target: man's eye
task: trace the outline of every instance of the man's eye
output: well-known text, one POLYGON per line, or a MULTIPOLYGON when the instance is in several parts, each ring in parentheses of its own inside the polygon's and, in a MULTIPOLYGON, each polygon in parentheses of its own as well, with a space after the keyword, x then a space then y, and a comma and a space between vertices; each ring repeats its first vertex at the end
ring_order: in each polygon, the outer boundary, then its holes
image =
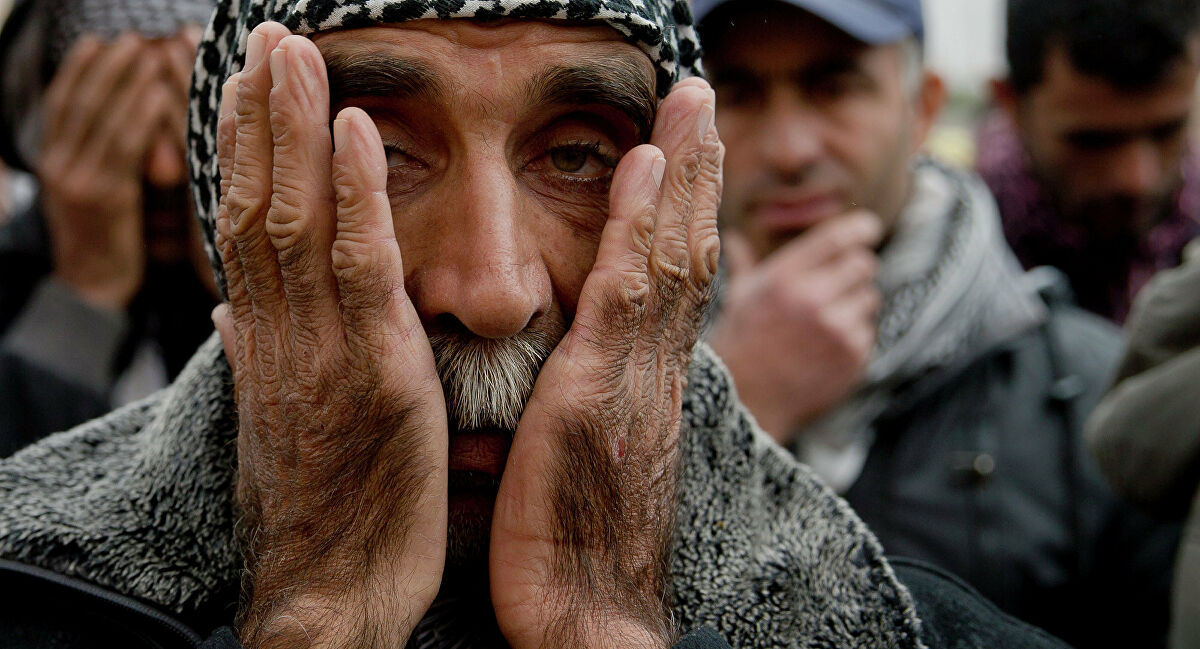
POLYGON ((407 153, 398 147, 390 146, 385 146, 386 162, 389 169, 408 165, 412 164, 413 160, 407 153))
POLYGON ((591 178, 606 175, 617 165, 618 158, 599 143, 578 143, 551 148, 548 152, 548 161, 555 171, 571 175, 591 178))
POLYGON ((560 149, 551 150, 550 156, 552 163, 557 170, 568 173, 575 173, 579 171, 587 164, 589 157, 587 152, 576 149, 560 149))

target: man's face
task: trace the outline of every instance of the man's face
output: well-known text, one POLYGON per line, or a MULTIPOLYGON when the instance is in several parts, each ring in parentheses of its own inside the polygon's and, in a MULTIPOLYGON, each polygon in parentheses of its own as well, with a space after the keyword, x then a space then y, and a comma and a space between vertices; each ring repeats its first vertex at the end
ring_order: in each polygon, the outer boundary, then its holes
POLYGON ((476 564, 486 556, 490 512, 512 434, 539 369, 570 323, 608 216, 608 192, 614 168, 623 154, 648 138, 656 104, 653 69, 648 57, 608 27, 570 27, 527 21, 485 26, 468 21, 422 21, 399 25, 319 34, 314 39, 328 64, 333 112, 348 106, 363 107, 378 125, 387 156, 389 197, 405 270, 404 285, 433 343, 450 415, 450 564, 476 564))
POLYGON ((1036 172, 1044 182, 1063 217, 1105 237, 1143 234, 1163 213, 1180 181, 1180 162, 1187 138, 1188 124, 1200 62, 1199 40, 1161 82, 1139 92, 1124 90, 1075 70, 1063 48, 1052 49, 1047 57, 1044 80, 1017 100, 1013 115, 1036 172))
POLYGON ((725 181, 721 215, 725 225, 742 229, 759 256, 763 257, 815 224, 857 207, 872 210, 890 225, 905 201, 908 183, 908 160, 916 145, 913 94, 903 80, 903 46, 868 47, 801 9, 778 6, 741 13, 718 39, 706 41, 706 62, 717 94, 717 125, 726 146, 725 181))

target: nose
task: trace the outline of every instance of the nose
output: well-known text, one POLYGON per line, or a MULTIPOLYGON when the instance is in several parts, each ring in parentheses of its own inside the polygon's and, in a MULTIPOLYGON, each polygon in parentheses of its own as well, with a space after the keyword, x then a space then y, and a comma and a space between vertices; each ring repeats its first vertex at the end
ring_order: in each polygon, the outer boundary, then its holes
POLYGON ((1148 139, 1133 139, 1123 144, 1115 153, 1114 158, 1108 167, 1110 188, 1116 193, 1132 196, 1143 196, 1155 193, 1164 184, 1166 171, 1158 146, 1148 139))
POLYGON ((405 255, 405 264, 410 270, 405 281, 416 309, 426 323, 452 319, 480 338, 505 338, 519 333, 534 319, 550 310, 552 299, 551 281, 541 255, 534 223, 523 216, 520 192, 508 164, 501 160, 459 164, 457 173, 449 173, 431 202, 430 214, 420 219, 424 224, 415 253, 405 255))
POLYGON ((763 161, 781 175, 798 175, 819 157, 823 149, 821 141, 818 121, 812 107, 807 105, 796 93, 777 89, 769 92, 761 117, 762 121, 758 130, 758 149, 763 161))

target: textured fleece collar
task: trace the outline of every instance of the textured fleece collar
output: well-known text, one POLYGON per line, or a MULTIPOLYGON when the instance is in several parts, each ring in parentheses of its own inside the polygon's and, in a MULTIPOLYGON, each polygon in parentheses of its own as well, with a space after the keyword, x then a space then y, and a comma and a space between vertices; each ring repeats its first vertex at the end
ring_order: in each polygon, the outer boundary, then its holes
MULTIPOLYGON (((703 344, 694 355, 683 411, 681 493, 671 565, 675 612, 681 629, 711 625, 738 649, 778 647, 919 647, 917 618, 909 593, 896 579, 875 538, 849 507, 760 431, 737 402, 726 369, 703 344)), ((0 556, 75 576, 188 617, 200 609, 227 609, 234 603, 220 600, 236 594, 243 564, 234 533, 233 494, 236 424, 229 371, 216 336, 203 346, 172 387, 144 401, 45 440, 0 463, 0 556)))

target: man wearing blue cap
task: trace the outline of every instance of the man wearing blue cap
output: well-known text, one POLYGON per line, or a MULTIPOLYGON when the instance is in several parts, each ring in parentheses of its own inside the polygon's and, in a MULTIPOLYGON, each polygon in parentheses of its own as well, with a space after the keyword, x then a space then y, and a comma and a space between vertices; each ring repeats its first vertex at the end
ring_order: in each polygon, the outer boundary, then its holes
POLYGON ((957 573, 1009 612, 1083 646, 1161 643, 1175 529, 1156 527, 1123 506, 1108 492, 1082 447, 1080 427, 1110 375, 1120 344, 1112 328, 1064 303, 1056 279, 1024 275, 1004 241, 992 197, 975 177, 916 155, 942 101, 942 84, 922 69, 923 16, 917 0, 802 0, 782 1, 706 0, 696 6, 707 66, 717 93, 717 123, 727 148, 722 216, 729 280, 710 340, 731 369, 743 400, 763 426, 842 494, 879 536, 887 553, 924 559, 957 573))

